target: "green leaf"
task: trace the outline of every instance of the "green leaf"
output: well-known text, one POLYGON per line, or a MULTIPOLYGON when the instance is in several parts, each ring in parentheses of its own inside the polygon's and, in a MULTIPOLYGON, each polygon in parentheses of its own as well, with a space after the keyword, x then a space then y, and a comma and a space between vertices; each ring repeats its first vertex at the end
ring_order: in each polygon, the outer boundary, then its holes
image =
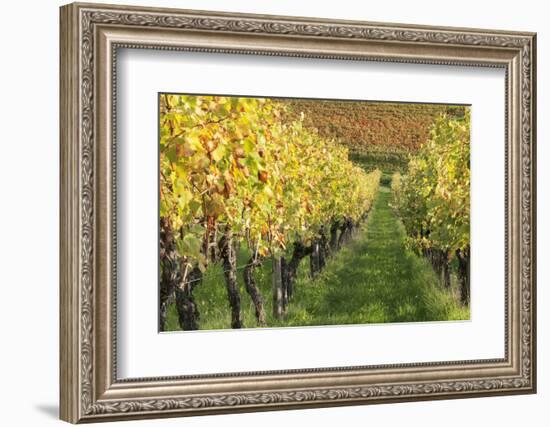
POLYGON ((177 241, 178 250, 182 256, 186 256, 195 258, 195 259, 199 257, 201 250, 201 240, 193 234, 186 234, 182 239, 177 241))
POLYGON ((177 160, 177 156, 176 147, 173 145, 168 148, 168 149, 164 151, 166 156, 170 162, 175 163, 177 160))
POLYGON ((211 153, 212 159, 217 162, 218 162, 226 155, 227 151, 225 145, 220 143, 216 149, 211 153))

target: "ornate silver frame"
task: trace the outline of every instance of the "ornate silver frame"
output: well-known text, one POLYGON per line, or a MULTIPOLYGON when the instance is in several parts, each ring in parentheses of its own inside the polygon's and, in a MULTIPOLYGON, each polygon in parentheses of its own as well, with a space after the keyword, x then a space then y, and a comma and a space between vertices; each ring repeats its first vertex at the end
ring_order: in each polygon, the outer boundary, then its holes
POLYGON ((536 34, 526 33, 255 15, 89 4, 73 4, 61 7, 61 61, 60 102, 61 167, 60 270, 60 418, 73 423, 97 421, 360 404, 527 393, 536 391, 535 282, 536 278, 535 87, 536 34), (114 69, 118 47, 347 59, 499 67, 506 69, 506 177, 506 326, 504 359, 283 371, 168 378, 116 379, 116 257, 115 160, 114 152, 116 85, 114 69))

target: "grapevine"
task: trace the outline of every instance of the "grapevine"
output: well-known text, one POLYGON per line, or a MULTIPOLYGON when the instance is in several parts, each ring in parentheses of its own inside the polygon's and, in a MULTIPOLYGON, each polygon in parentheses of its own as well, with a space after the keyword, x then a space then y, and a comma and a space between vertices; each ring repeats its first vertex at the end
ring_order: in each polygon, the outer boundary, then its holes
POLYGON ((469 302, 470 224, 470 113, 466 110, 464 117, 453 117, 443 114, 435 121, 430 130, 430 137, 411 158, 405 176, 395 172, 392 181, 393 203, 406 229, 409 246, 427 257, 447 287, 450 286, 451 263, 456 257, 457 263, 457 273, 460 286, 461 300, 465 305, 469 302))
POLYGON ((269 99, 162 94, 160 99, 160 167, 161 307, 161 330, 163 326, 163 310, 175 295, 181 329, 198 329, 200 322, 199 308, 193 297, 194 288, 200 284, 202 274, 210 264, 221 264, 223 268, 233 329, 242 327, 236 256, 239 247, 246 247, 250 255, 244 274, 246 289, 254 304, 258 325, 265 325, 264 297, 254 282, 253 273, 255 267, 267 257, 282 261, 281 280, 283 306, 289 303, 297 267, 303 257, 310 255, 312 275, 318 273, 330 251, 334 251, 349 240, 355 227, 366 217, 376 193, 381 174, 378 170, 368 174, 350 161, 348 149, 304 124, 304 116, 289 121, 289 106, 269 99))

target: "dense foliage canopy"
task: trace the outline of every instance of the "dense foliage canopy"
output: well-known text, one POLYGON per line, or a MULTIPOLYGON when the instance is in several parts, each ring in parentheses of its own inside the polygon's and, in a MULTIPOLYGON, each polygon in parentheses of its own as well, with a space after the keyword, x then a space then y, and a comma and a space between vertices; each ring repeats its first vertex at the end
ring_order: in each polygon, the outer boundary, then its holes
POLYGON ((227 228, 262 255, 284 250, 288 242, 298 239, 307 241, 317 234, 321 225, 347 218, 356 220, 370 208, 380 173, 368 175, 348 159, 348 150, 304 126, 302 121, 282 122, 281 117, 287 107, 267 99, 206 96, 162 95, 160 125, 160 169, 161 175, 160 216, 169 218, 172 228, 177 232, 178 251, 192 264, 207 265, 206 248, 227 228))
POLYGON ((420 249, 437 248, 454 253, 458 250, 464 250, 469 246, 470 238, 470 116, 468 112, 463 119, 451 119, 443 114, 431 128, 430 137, 410 161, 407 174, 403 176, 395 175, 391 186, 395 196, 395 203, 410 238, 410 244, 420 249))

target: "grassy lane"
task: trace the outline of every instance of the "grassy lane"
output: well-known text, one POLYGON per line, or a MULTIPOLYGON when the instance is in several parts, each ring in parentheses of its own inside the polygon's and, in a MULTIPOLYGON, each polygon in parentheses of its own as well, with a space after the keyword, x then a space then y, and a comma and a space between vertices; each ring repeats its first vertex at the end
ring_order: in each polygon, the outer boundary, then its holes
MULTIPOLYGON (((281 321, 272 318, 271 291, 271 267, 269 262, 257 270, 256 277, 265 299, 268 326, 292 326, 427 321, 469 319, 469 310, 461 306, 454 292, 445 290, 438 282, 428 262, 405 248, 404 243, 405 235, 403 226, 395 216, 389 205, 390 193, 387 186, 381 186, 374 205, 367 222, 358 232, 354 240, 330 259, 322 273, 313 281, 308 276, 308 264, 305 259, 301 265, 293 299, 289 305, 286 318, 281 321)), ((196 290, 196 297, 201 314, 200 329, 218 329, 230 327, 230 313, 223 280, 219 267, 208 268, 204 281, 196 290)), ((240 276, 242 308, 245 327, 255 327, 254 309, 240 276)), ((179 330, 175 308, 171 307, 168 320, 168 330, 179 330)), ((246 254, 242 253, 238 264, 245 265, 246 254)))
POLYGON ((437 280, 429 263, 424 259, 407 250, 404 245, 405 233, 402 225, 389 206, 390 193, 388 188, 382 186, 365 228, 358 238, 336 256, 315 286, 308 286, 304 282, 303 291, 309 295, 304 299, 312 303, 308 310, 328 317, 329 324, 402 322, 469 319, 469 310, 461 307, 454 293, 444 290, 437 280))

